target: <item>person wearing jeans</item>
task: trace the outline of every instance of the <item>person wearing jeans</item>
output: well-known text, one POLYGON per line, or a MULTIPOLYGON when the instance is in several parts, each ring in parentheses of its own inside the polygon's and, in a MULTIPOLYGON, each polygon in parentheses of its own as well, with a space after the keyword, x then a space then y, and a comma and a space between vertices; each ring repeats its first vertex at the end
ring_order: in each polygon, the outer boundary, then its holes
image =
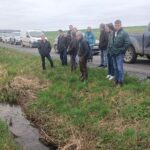
POLYGON ((118 54, 120 55, 113 56, 113 62, 115 74, 116 84, 122 85, 124 80, 124 71, 123 67, 124 59, 124 54, 118 54))
POLYGON ((106 67, 107 65, 107 53, 108 39, 108 34, 105 29, 105 24, 101 24, 100 27, 101 32, 99 42, 100 42, 99 46, 100 52, 101 50, 100 56, 101 54, 101 65, 100 63, 99 67, 106 67))
POLYGON ((101 63, 99 67, 107 67, 108 62, 107 57, 107 50, 105 49, 106 50, 102 49, 99 51, 101 51, 100 55, 101 61, 101 63))
POLYGON ((124 67, 123 69, 124 57, 125 53, 129 46, 130 45, 130 41, 128 33, 123 30, 121 21, 120 20, 116 20, 115 23, 115 32, 111 41, 110 48, 111 46, 111 54, 113 58, 113 61, 115 73, 115 79, 116 83, 118 86, 122 86, 124 81, 124 67))
POLYGON ((114 70, 113 61, 111 53, 111 41, 113 37, 114 31, 115 31, 114 27, 112 23, 110 23, 106 25, 106 30, 108 34, 109 32, 109 38, 107 50, 107 54, 108 66, 108 75, 106 77, 107 79, 112 80, 114 79, 114 70))
POLYGON ((58 45, 58 50, 60 55, 60 59, 63 66, 66 65, 67 65, 67 55, 68 41, 67 37, 62 30, 59 30, 58 45))
POLYGON ((60 51, 60 56, 61 62, 63 66, 66 65, 67 65, 67 49, 63 49, 65 50, 60 51))

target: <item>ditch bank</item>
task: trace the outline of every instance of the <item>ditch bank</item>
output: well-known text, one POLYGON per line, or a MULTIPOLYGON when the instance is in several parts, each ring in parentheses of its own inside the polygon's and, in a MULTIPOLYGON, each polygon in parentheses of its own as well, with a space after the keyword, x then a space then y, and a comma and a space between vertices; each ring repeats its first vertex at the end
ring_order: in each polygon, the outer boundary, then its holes
POLYGON ((27 150, 56 150, 58 146, 53 143, 47 142, 46 138, 47 138, 43 133, 44 131, 39 127, 38 123, 32 122, 32 120, 28 114, 27 115, 27 110, 26 108, 28 103, 36 99, 36 92, 41 89, 42 90, 47 88, 48 84, 49 83, 43 82, 42 82, 37 78, 29 76, 17 76, 10 82, 6 85, 2 87, 0 87, 0 119, 8 124, 8 128, 12 134, 16 142, 19 144, 22 149, 27 150))
POLYGON ((0 104, 0 118, 1 120, 6 122, 8 126, 8 128, 12 134, 15 140, 20 147, 25 150, 54 150, 56 149, 52 146, 49 147, 45 145, 39 140, 40 138, 40 134, 39 130, 31 125, 30 121, 27 120, 23 112, 22 111, 20 106, 14 105, 4 104, 0 104))

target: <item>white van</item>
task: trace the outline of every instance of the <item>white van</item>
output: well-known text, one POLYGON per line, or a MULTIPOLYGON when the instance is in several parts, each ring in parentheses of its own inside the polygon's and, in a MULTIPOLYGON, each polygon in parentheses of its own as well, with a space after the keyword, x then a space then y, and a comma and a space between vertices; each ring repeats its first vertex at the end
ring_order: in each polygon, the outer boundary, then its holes
POLYGON ((31 30, 27 31, 25 31, 21 32, 21 43, 22 47, 26 47, 24 46, 32 48, 35 47, 35 48, 38 47, 38 43, 41 39, 41 36, 45 34, 41 31, 31 30))

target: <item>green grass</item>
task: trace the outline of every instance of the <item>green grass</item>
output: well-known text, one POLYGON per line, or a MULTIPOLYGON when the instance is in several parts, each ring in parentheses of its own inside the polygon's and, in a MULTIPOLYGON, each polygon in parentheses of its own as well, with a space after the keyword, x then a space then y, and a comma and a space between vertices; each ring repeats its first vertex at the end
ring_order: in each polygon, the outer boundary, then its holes
POLYGON ((19 149, 16 145, 14 141, 13 141, 11 136, 9 132, 8 133, 8 129, 6 125, 1 121, 0 122, 0 150, 19 150, 19 149))
POLYGON ((26 114, 38 122, 44 131, 54 139, 56 143, 62 145, 72 139, 82 139, 82 148, 86 150, 93 150, 97 149, 104 150, 148 150, 150 147, 150 105, 150 88, 149 81, 144 81, 142 82, 135 78, 126 76, 125 85, 121 88, 116 88, 113 83, 106 80, 106 70, 103 69, 89 68, 89 80, 83 84, 78 80, 79 76, 79 70, 72 74, 69 67, 62 67, 58 61, 55 61, 56 68, 52 69, 51 70, 47 62, 47 72, 42 72, 40 65, 40 59, 39 57, 21 53, 13 52, 6 49, 0 49, 0 64, 8 74, 0 79, 1 85, 3 86, 12 81, 17 76, 23 76, 25 75, 37 77, 42 81, 48 81, 49 85, 47 89, 37 91, 37 99, 34 101, 29 101, 26 105, 26 114))
MULTIPOLYGON (((126 27, 124 28, 127 32, 131 34, 132 33, 144 33, 146 29, 146 26, 134 26, 132 27, 126 27)), ((48 38, 50 42, 51 40, 52 45, 53 44, 55 40, 58 35, 58 32, 56 31, 49 32, 51 31, 47 32, 45 32, 45 33, 48 38)), ((93 29, 93 32, 96 37, 96 39, 99 39, 100 32, 99 29, 93 29)), ((80 31, 86 32, 86 30, 82 30, 80 31)))

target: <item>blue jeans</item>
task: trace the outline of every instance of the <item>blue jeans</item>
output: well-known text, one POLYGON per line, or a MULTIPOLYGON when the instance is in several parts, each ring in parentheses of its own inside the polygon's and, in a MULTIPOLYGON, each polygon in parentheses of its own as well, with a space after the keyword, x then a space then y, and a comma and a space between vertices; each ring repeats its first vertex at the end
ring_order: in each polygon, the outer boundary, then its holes
POLYGON ((107 50, 101 50, 101 65, 107 66, 107 50))
POLYGON ((108 61, 108 75, 114 76, 115 73, 114 72, 113 60, 112 56, 108 53, 107 55, 108 61))
POLYGON ((62 65, 67 65, 67 50, 62 50, 64 51, 60 51, 60 57, 62 65))
POLYGON ((114 67, 115 75, 116 82, 121 83, 124 81, 124 71, 123 67, 124 59, 124 54, 120 54, 116 56, 111 57, 113 58, 113 63, 114 67))

